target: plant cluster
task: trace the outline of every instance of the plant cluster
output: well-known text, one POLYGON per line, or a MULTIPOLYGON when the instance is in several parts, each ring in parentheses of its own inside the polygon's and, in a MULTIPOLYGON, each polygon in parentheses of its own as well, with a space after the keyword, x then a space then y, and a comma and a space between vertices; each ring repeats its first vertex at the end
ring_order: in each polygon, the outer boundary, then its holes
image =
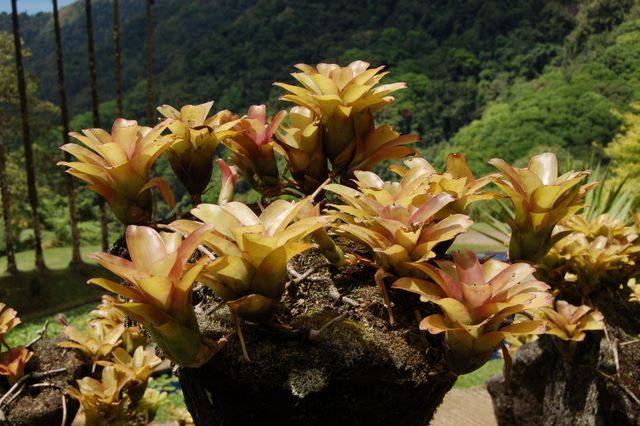
POLYGON ((125 316, 122 310, 116 308, 117 300, 111 296, 104 295, 98 308, 91 312, 87 324, 87 332, 82 331, 69 325, 64 326, 63 335, 70 340, 59 343, 61 347, 77 350, 84 355, 86 361, 91 367, 91 374, 77 380, 77 387, 69 387, 66 392, 73 398, 79 401, 86 425, 129 424, 137 420, 146 423, 152 420, 166 395, 146 387, 154 369, 160 365, 161 360, 148 345, 149 341, 138 326, 125 327, 125 316))
POLYGON ((622 220, 613 218, 605 213, 592 220, 582 216, 574 216, 562 222, 561 228, 571 233, 568 237, 555 244, 541 262, 541 273, 563 290, 574 291, 585 297, 602 285, 616 286, 627 283, 627 281, 637 275, 637 266, 640 259, 640 240, 638 240, 638 229, 634 226, 627 226, 622 220))
MULTIPOLYGON (((388 125, 376 123, 374 114, 394 101, 390 94, 405 87, 404 83, 379 84, 386 73, 359 60, 343 68, 335 64, 299 65, 293 76, 300 86, 275 83, 288 92, 281 99, 297 104, 289 111, 282 111, 269 120, 264 106, 252 106, 242 118, 224 110, 207 119, 212 103, 181 108, 161 107, 170 135, 155 128, 154 152, 144 157, 148 165, 162 149, 168 151, 173 170, 192 195, 194 206, 190 213, 154 230, 149 209, 125 229, 129 259, 100 252, 93 258, 123 279, 123 284, 96 277, 90 281, 125 298, 114 306, 145 327, 166 357, 183 366, 196 367, 208 361, 227 341, 229 335, 214 341, 200 334, 191 297, 195 282, 207 286, 230 312, 245 355, 249 359, 242 335, 242 321, 271 325, 286 291, 288 261, 315 246, 338 268, 348 262, 370 266, 388 312, 390 327, 396 323, 390 293, 399 290, 416 293, 438 311, 421 320, 419 327, 435 335, 443 334, 449 368, 456 374, 468 373, 484 364, 507 337, 545 332, 545 320, 534 317, 536 311, 553 305, 548 285, 534 277, 534 264, 570 232, 557 232, 557 223, 584 207, 584 197, 594 184, 580 184, 588 172, 571 172, 558 176, 557 160, 552 153, 532 157, 527 168, 516 168, 499 159, 490 161, 501 173, 475 178, 463 154, 449 154, 445 171, 439 172, 427 160, 414 156, 389 168, 398 178, 386 181, 370 169, 382 161, 403 158, 415 152, 406 145, 417 140, 415 136, 401 136, 388 125), (515 208, 510 249, 511 263, 489 259, 482 262, 470 251, 448 251, 454 239, 472 225, 468 210, 474 202, 509 197, 515 208), (211 174, 214 148, 220 144, 230 149, 233 166, 219 160, 223 182, 217 205, 198 203, 211 174), (264 197, 255 206, 233 201, 234 185, 239 175, 264 197), (371 255, 344 253, 333 239, 339 234, 369 249, 371 255), (483 189, 493 182, 503 193, 483 189)), ((113 191, 126 212, 142 205, 134 198, 121 197, 124 192, 113 191)), ((135 146, 142 133, 131 132, 127 141, 122 136, 109 139, 125 146, 135 146)), ((144 175, 136 196, 151 188, 149 175, 144 175)), ((84 165, 73 164, 70 173, 88 169, 84 165)), ((115 368, 107 373, 113 382, 119 370, 115 368)), ((84 133, 102 135, 103 131, 93 130, 84 133)), ((104 363, 91 354, 94 363, 104 363)))

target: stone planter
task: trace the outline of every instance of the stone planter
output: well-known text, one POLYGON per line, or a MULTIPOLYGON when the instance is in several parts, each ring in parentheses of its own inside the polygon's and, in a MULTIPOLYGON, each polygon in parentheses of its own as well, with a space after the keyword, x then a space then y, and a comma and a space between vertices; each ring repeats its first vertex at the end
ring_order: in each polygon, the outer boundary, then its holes
POLYGON ((509 392, 502 377, 494 377, 487 384, 492 397, 496 416, 500 425, 618 425, 637 425, 640 417, 640 341, 636 338, 640 330, 640 304, 628 303, 628 291, 605 287, 590 297, 596 307, 604 314, 608 332, 608 337, 601 333, 590 333, 585 342, 581 343, 572 359, 565 359, 549 336, 543 336, 537 341, 523 346, 514 357, 509 392))
MULTIPOLYGON (((399 325, 391 328, 377 288, 373 284, 373 271, 352 267, 338 270, 326 268, 303 283, 291 286, 288 290, 282 315, 283 322, 293 327, 288 330, 250 324, 242 326, 251 362, 243 359, 238 339, 234 339, 207 364, 197 369, 181 369, 179 375, 187 405, 197 425, 295 425, 426 425, 445 395, 455 381, 454 377, 445 371, 442 342, 417 329, 416 314, 423 308, 413 295, 391 292, 399 325), (308 340, 308 329, 319 329, 330 320, 344 314, 344 319, 328 328, 318 339, 308 340), (336 301, 330 294, 336 294, 335 290, 358 305, 336 301)), ((224 308, 212 313, 216 302, 207 297, 197 308, 199 323, 206 334, 217 338, 232 329, 231 319, 224 308)), ((310 255, 295 267, 300 271, 321 260, 310 255)))

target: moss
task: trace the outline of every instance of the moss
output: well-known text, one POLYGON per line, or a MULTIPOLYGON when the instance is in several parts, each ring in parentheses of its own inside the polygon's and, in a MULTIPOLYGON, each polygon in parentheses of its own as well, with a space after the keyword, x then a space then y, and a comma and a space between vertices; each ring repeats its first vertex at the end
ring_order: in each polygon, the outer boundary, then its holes
POLYGON ((294 370, 289 373, 288 382, 292 395, 293 395, 299 398, 304 398, 311 393, 320 391, 327 386, 327 375, 323 370, 312 368, 304 371, 294 370))

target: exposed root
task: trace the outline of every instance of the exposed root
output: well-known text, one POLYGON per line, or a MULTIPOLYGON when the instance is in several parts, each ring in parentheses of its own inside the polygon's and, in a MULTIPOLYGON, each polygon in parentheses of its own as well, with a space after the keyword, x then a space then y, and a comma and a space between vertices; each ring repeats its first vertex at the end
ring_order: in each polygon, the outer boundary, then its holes
POLYGON ((341 294, 335 286, 335 285, 331 284, 328 290, 330 297, 334 300, 334 304, 341 303, 345 303, 350 305, 354 307, 358 307, 361 305, 357 301, 341 294))
POLYGON ((46 334, 48 329, 49 323, 49 319, 47 319, 44 324, 42 328, 37 331, 37 336, 24 346, 28 347, 26 348, 31 348, 34 344, 43 338, 46 334))
POLYGON ((394 326, 396 324, 395 317, 393 311, 392 306, 384 279, 392 274, 385 272, 383 268, 379 268, 374 275, 374 279, 380 290, 381 294, 383 298, 384 304, 388 312, 390 325, 394 326))
POLYGON ((307 339, 310 341, 317 341, 321 339, 323 334, 332 326, 340 322, 346 318, 347 314, 343 313, 324 324, 320 329, 311 329, 309 330, 307 339))
MULTIPOLYGON (((6 421, 6 416, 3 409, 16 399, 22 392, 26 388, 25 383, 31 379, 37 380, 53 375, 68 371, 66 368, 59 368, 41 372, 33 372, 25 375, 15 382, 5 394, 0 397, 0 421, 6 421)), ((36 384, 31 386, 36 386, 36 384)))
POLYGON ((238 314, 238 306, 234 304, 228 303, 229 309, 234 322, 241 347, 243 353, 243 357, 244 357, 246 361, 251 361, 247 350, 242 332, 241 324, 241 320, 238 314))

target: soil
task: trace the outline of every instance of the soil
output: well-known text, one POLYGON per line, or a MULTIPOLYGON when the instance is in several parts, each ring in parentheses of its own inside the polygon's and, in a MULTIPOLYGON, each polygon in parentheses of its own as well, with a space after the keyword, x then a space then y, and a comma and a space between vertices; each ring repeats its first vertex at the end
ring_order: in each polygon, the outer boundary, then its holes
MULTIPOLYGON (((62 390, 74 384, 76 380, 88 374, 88 368, 82 358, 74 351, 69 351, 58 347, 57 343, 62 339, 42 339, 33 345, 34 356, 28 364, 25 373, 42 372, 62 368, 66 368, 65 372, 57 374, 38 380, 33 379, 26 382, 30 385, 37 383, 47 383, 53 386, 41 388, 26 388, 17 399, 3 409, 8 419, 0 424, 15 426, 41 426, 60 425, 63 417, 62 390)), ((71 423, 78 409, 78 401, 66 396, 66 412, 67 424, 71 423)), ((4 394, 8 389, 5 381, 0 389, 0 394, 4 394)))
MULTIPOLYGON (((446 370, 442 340, 419 330, 417 318, 428 315, 427 306, 410 293, 390 290, 397 326, 390 327, 386 309, 373 279, 374 270, 361 265, 338 268, 324 266, 301 283, 288 286, 282 306, 276 317, 279 327, 244 323, 243 332, 251 362, 244 361, 238 340, 234 339, 204 366, 197 369, 181 369, 179 374, 187 405, 197 425, 292 424, 319 425, 426 425, 456 378, 446 370), (320 340, 308 341, 309 329, 319 329, 329 321, 344 314, 346 318, 327 329, 320 340), (336 301, 330 288, 357 302, 358 306, 336 301)), ((206 334, 215 338, 228 334, 234 327, 226 308, 215 310, 218 301, 205 290, 196 309, 201 329, 206 334)), ((301 273, 326 260, 316 252, 292 260, 292 266, 301 273)), ((360 248, 341 240, 346 251, 357 252, 360 248)))

